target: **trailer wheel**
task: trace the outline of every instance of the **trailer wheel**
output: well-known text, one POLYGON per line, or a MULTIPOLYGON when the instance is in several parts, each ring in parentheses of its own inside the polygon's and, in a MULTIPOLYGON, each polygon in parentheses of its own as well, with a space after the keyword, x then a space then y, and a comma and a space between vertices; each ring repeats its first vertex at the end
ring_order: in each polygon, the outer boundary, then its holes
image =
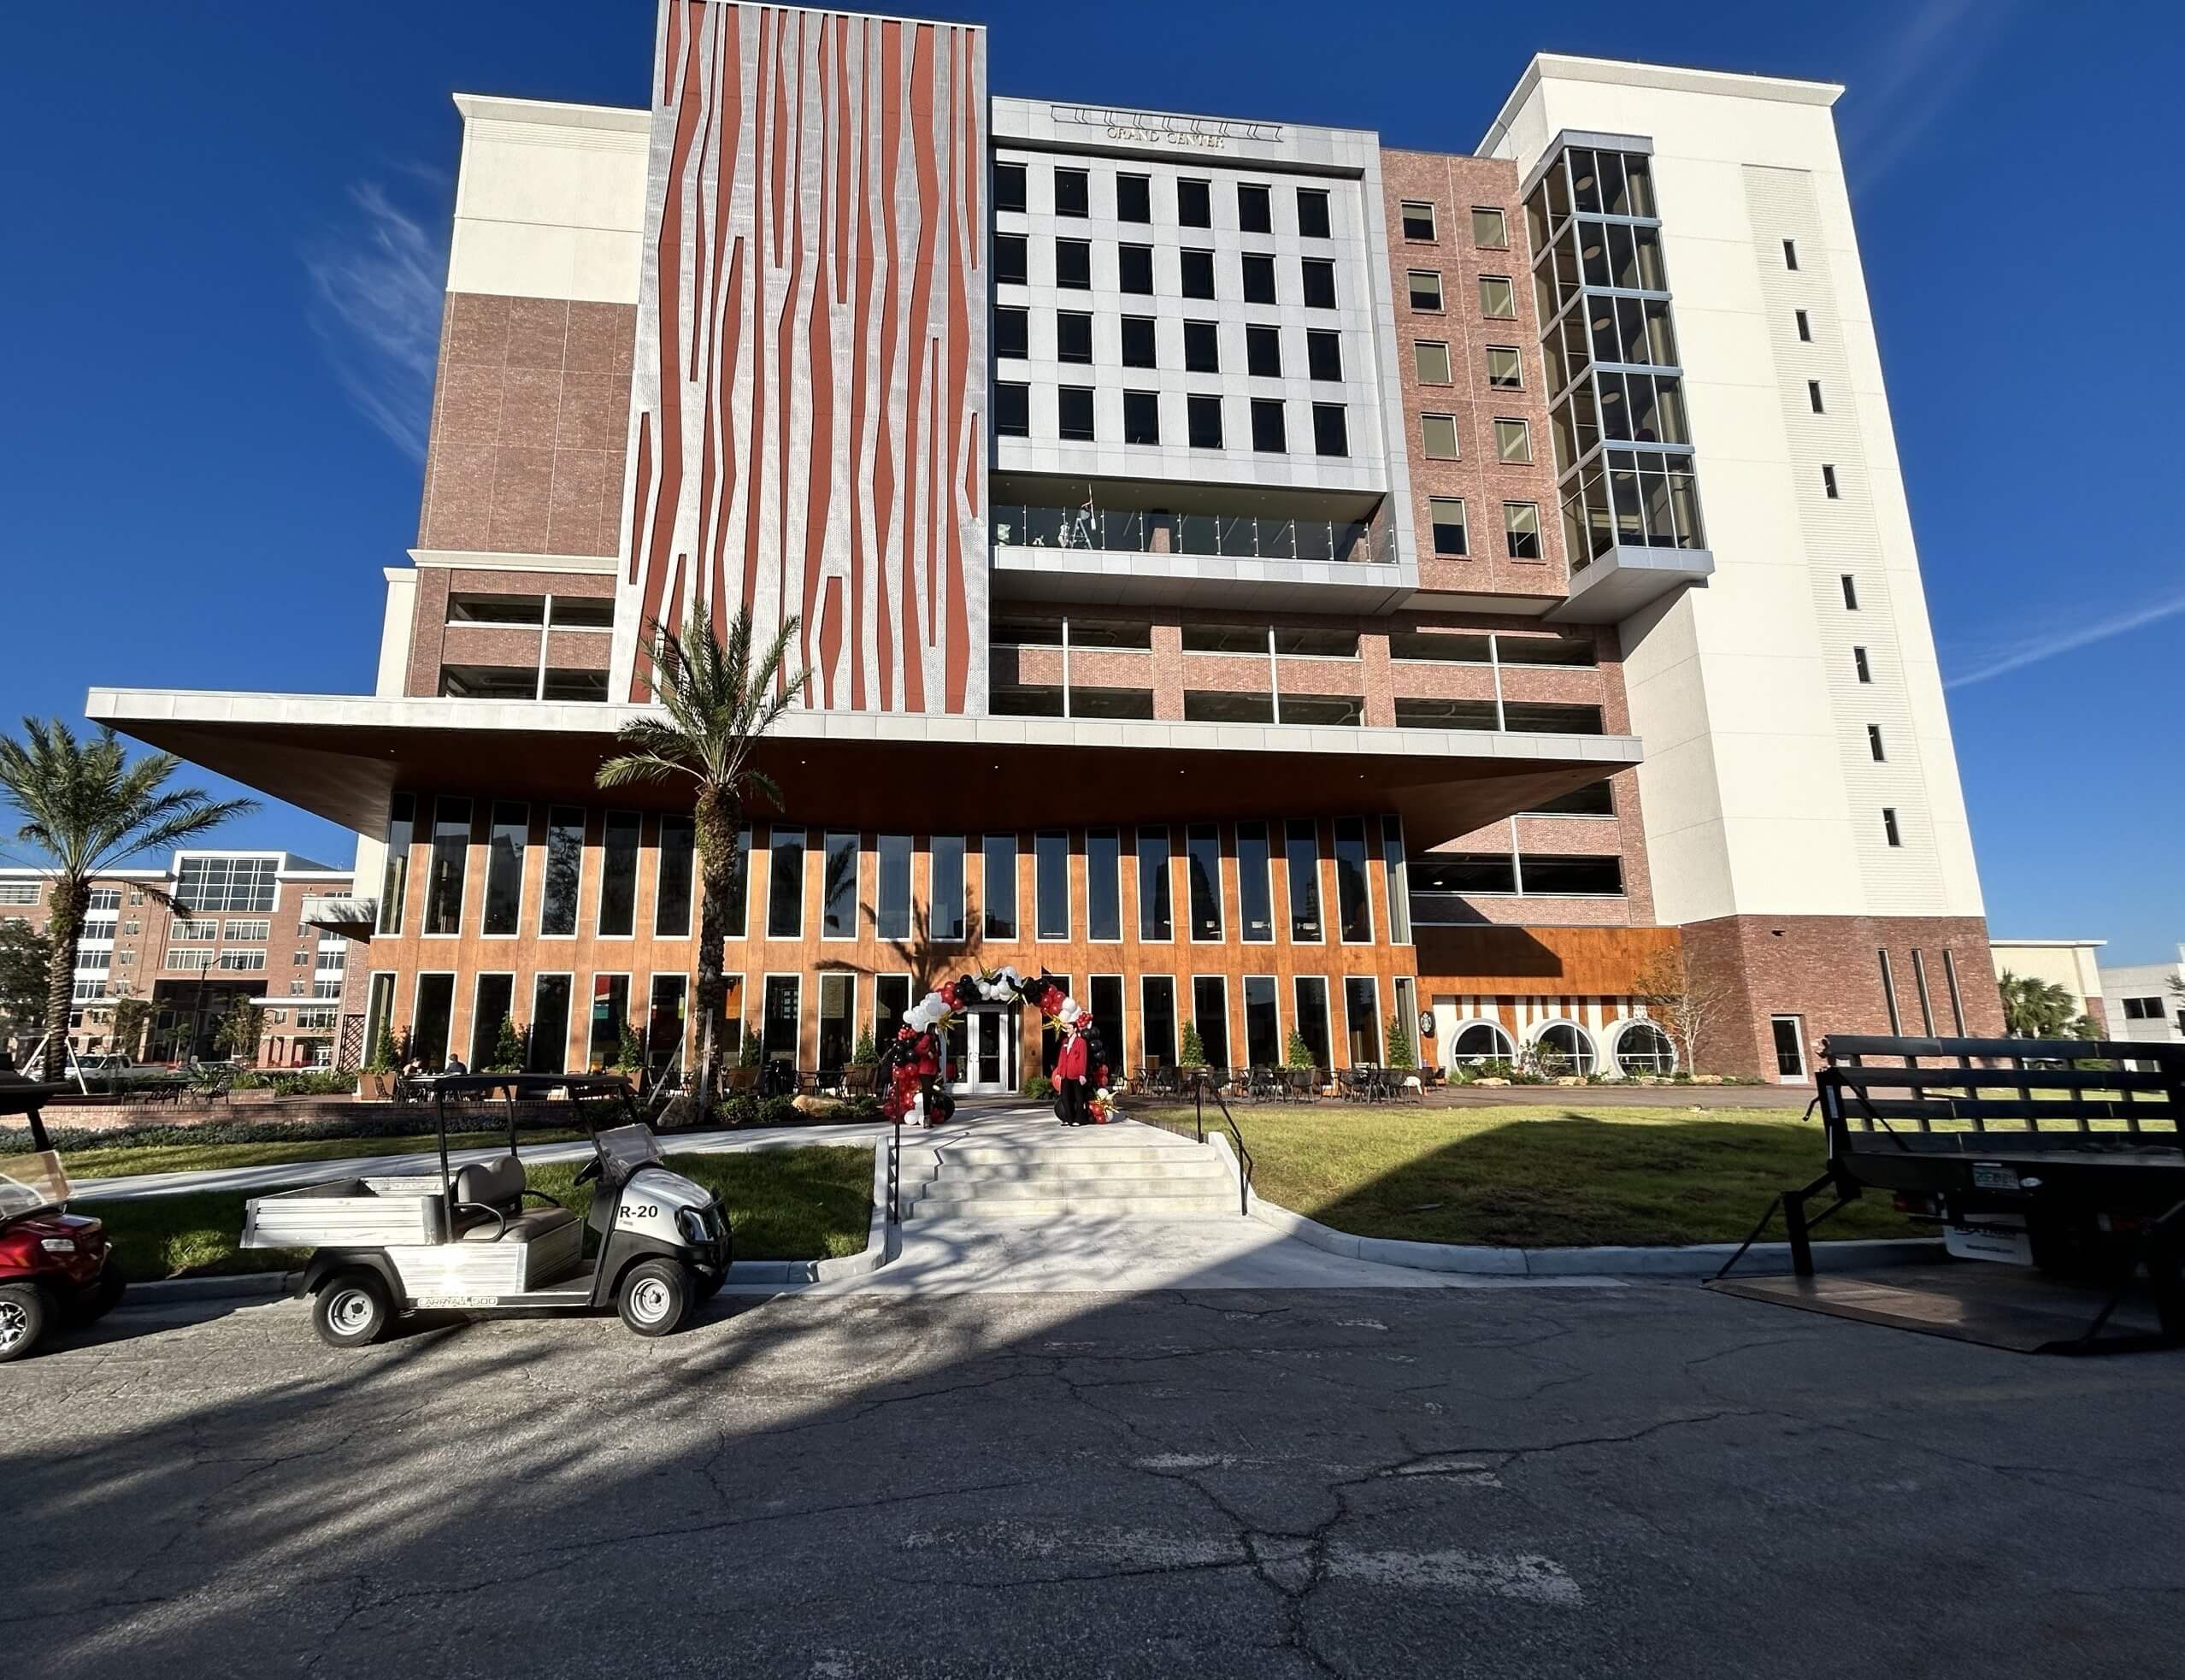
POLYGON ((692 1306, 693 1293, 690 1274, 679 1262, 656 1257, 636 1264, 625 1275, 619 1294, 618 1310, 626 1327, 640 1336, 657 1337, 670 1334, 680 1325, 692 1306))
POLYGON ((0 1364, 27 1354, 40 1341, 49 1320, 49 1307, 44 1294, 33 1285, 18 1284, 0 1287, 0 1364))
MULTIPOLYGON (((2119 1259, 2089 1213, 2062 1214, 2036 1211, 2028 1216, 2028 1236, 2033 1264, 2042 1273, 2065 1282, 2090 1284, 2108 1282, 2119 1267, 2119 1259)), ((2129 1265, 2129 1253, 2122 1263, 2129 1265)))
POLYGON ((375 1274, 361 1269, 339 1273, 324 1282, 314 1300, 313 1327, 322 1341, 333 1347, 348 1348, 368 1345, 383 1335, 392 1318, 391 1305, 384 1283, 375 1274))

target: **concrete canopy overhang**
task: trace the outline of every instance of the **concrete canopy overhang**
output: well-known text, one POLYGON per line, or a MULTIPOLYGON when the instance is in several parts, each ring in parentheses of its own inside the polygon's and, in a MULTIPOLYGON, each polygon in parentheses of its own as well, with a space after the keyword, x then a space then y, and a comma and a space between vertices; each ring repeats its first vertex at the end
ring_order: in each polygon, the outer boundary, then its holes
MULTIPOLYGON (((797 821, 879 831, 975 831, 997 819, 1019 828, 1397 811, 1413 849, 1440 844, 1640 762, 1635 737, 1393 728, 1356 728, 794 710, 786 715, 757 755, 797 821)), ((594 773, 615 751, 615 730, 645 708, 585 704, 94 688, 85 704, 89 718, 367 835, 382 833, 394 789, 674 809, 687 804, 686 787, 672 784, 598 793, 594 773)))

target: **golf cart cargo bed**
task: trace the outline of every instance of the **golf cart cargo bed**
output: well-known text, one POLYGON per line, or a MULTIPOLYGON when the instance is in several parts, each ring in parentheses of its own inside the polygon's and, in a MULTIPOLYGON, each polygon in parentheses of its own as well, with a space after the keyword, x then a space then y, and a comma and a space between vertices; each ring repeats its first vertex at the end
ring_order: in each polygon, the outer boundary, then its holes
POLYGON ((241 1246, 246 1248, 291 1248, 413 1246, 439 1243, 446 1240, 446 1202, 438 1179, 362 1179, 351 1177, 256 1197, 247 1201, 241 1246))

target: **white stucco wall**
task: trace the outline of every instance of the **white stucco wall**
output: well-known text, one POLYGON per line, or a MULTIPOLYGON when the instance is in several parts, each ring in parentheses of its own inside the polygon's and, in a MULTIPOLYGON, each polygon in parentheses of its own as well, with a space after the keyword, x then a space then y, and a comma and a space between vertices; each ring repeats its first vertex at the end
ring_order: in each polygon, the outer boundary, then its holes
POLYGON ((650 123, 649 111, 460 95, 455 100, 465 120, 448 280, 449 291, 634 304, 638 298, 650 123))

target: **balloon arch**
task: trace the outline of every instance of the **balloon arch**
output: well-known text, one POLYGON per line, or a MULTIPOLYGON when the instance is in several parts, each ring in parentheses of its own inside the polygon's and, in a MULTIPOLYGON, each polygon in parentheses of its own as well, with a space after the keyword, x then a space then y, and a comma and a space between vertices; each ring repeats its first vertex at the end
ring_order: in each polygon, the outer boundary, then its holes
POLYGON ((1039 1009, 1045 1023, 1087 1038, 1089 1083, 1096 1093, 1088 1105, 1092 1118, 1106 1119, 1112 1102, 1105 1054, 1095 1021, 1051 975, 1022 977, 1013 966, 983 973, 966 973, 938 987, 904 1013, 902 1026, 883 1049, 880 1064, 883 1107, 889 1119, 899 1120, 912 1110, 922 1090, 940 1076, 945 1035, 974 1005, 1029 1005, 1039 1009))

